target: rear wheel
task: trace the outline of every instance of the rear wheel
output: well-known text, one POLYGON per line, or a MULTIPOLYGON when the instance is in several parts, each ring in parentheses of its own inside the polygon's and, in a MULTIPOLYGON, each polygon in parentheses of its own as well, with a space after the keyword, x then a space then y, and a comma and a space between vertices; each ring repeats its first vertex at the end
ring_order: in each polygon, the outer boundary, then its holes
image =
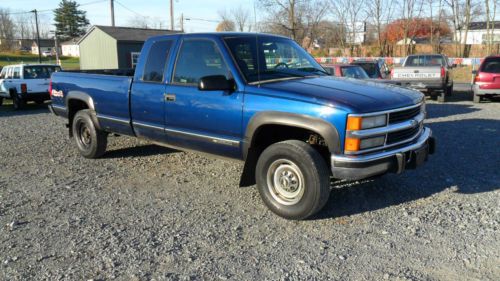
POLYGON ((26 102, 16 94, 13 94, 13 104, 14 110, 19 110, 23 109, 26 104, 26 102))
POLYGON ((445 91, 441 92, 439 92, 437 96, 437 101, 440 102, 446 102, 446 97, 447 95, 445 91))
POLYGON ((448 96, 448 97, 452 95, 453 91, 453 84, 447 87, 446 88, 446 96, 448 96))
POLYGON ((106 149, 107 143, 107 133, 96 128, 90 110, 82 110, 77 112, 73 120, 72 129, 73 135, 75 139, 80 154, 86 158, 97 158, 103 155, 106 149))
POLYGON ((311 146, 305 142, 294 140, 290 140, 271 145, 263 151, 258 160, 256 170, 256 180, 261 198, 269 209, 276 214, 284 218, 296 220, 304 219, 311 216, 323 208, 327 201, 330 193, 329 184, 329 180, 330 172, 325 162, 319 153, 311 146))

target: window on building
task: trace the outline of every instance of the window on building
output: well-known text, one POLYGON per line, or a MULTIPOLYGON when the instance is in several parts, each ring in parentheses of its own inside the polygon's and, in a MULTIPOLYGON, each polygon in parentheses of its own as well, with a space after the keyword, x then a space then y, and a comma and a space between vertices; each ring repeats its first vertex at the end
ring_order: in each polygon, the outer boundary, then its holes
POLYGON ((145 66, 142 80, 148 82, 162 82, 168 55, 171 48, 172 42, 171 40, 165 40, 163 41, 158 41, 153 43, 150 49, 147 61, 145 66))
POLYGON ((140 53, 141 52, 132 52, 131 55, 131 67, 134 68, 137 66, 138 61, 140 53))
POLYGON ((196 85, 202 77, 214 75, 222 75, 229 79, 230 77, 230 73, 224 60, 214 41, 198 39, 196 40, 185 40, 182 45, 176 64, 173 82, 179 84, 185 84, 196 85))

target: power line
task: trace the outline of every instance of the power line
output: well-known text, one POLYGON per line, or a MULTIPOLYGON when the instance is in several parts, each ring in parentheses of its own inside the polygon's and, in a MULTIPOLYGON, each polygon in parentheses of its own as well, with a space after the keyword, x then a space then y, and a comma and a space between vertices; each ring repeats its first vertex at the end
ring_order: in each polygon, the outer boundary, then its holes
POLYGON ((150 18, 147 16, 145 16, 127 7, 123 4, 120 2, 116 0, 113 1, 115 2, 123 8, 130 12, 135 14, 144 18, 150 18))
MULTIPOLYGON (((84 6, 91 5, 104 2, 107 2, 107 0, 95 0, 97 1, 92 1, 90 2, 79 4, 79 6, 84 6)), ((12 12, 6 13, 6 15, 10 15, 25 14, 29 14, 33 12, 29 11, 20 11, 18 12, 12 12)), ((43 13, 53 12, 53 11, 58 8, 55 8, 51 9, 37 10, 38 14, 43 13)))

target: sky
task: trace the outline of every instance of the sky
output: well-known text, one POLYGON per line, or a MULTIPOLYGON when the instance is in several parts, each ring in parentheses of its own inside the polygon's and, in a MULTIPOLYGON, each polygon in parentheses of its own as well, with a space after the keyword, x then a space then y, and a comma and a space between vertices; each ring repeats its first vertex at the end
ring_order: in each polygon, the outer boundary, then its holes
MULTIPOLYGON (((184 21, 184 27, 186 32, 199 32, 214 31, 219 19, 218 11, 226 9, 241 7, 249 11, 251 20, 254 20, 253 7, 255 0, 174 0, 174 15, 176 27, 179 30, 180 17, 182 13, 185 18, 192 19, 184 21)), ((115 24, 118 26, 125 26, 130 24, 134 20, 144 18, 151 20, 157 23, 161 22, 163 28, 170 28, 170 4, 169 0, 115 0, 114 6, 115 12, 115 24)), ((51 10, 58 7, 60 0, 0 0, 0 8, 7 8, 12 12, 29 11, 35 9, 42 11, 47 11, 40 13, 43 22, 51 22, 53 17, 50 11, 45 10, 51 10)), ((109 0, 75 0, 81 5, 80 9, 87 11, 87 17, 92 25, 111 25, 110 15, 109 0)))

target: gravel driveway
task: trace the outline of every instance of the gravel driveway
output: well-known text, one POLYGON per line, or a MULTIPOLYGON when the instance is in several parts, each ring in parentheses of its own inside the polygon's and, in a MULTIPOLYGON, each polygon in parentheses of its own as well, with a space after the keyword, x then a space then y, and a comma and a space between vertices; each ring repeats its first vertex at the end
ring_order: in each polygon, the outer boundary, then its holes
POLYGON ((473 104, 468 94, 459 93, 448 103, 442 105, 428 100, 429 124, 438 140, 437 153, 421 169, 400 175, 387 175, 374 181, 338 184, 332 190, 329 202, 319 216, 307 221, 286 221, 274 215, 263 205, 255 188, 237 188, 242 164, 159 147, 127 137, 110 137, 107 155, 98 160, 88 160, 79 156, 73 142, 68 139, 63 119, 52 116, 45 107, 30 105, 26 110, 14 112, 5 104, 0 110, 0 280, 11 280, 306 280, 500 280, 500 102, 473 104))

